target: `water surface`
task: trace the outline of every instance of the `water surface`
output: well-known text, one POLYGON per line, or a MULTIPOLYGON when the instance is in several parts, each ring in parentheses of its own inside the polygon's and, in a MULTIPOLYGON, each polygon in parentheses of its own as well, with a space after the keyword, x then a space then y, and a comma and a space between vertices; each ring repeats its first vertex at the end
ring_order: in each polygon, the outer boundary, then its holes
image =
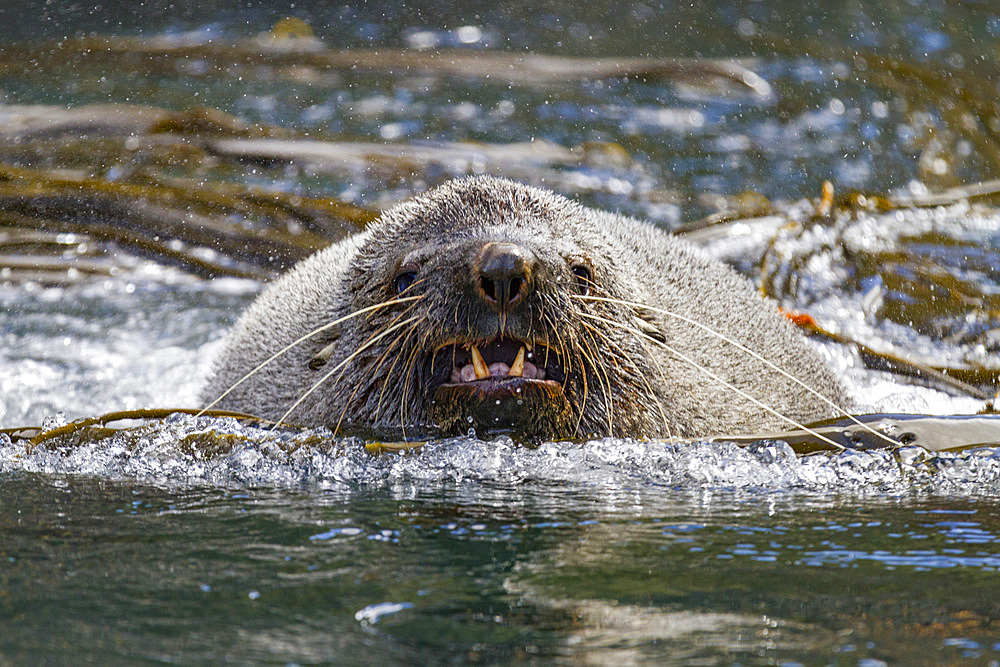
MULTIPOLYGON (((429 443, 419 453, 370 455, 362 442, 319 431, 273 433, 224 420, 177 416, 94 442, 53 441, 34 450, 0 437, 0 662, 360 663, 518 662, 716 664, 846 664, 991 663, 1000 660, 998 508, 1000 448, 931 453, 920 448, 797 455, 784 443, 553 442, 531 450, 502 439, 457 438, 429 443)), ((803 197, 818 198, 826 179, 843 191, 916 196, 997 175, 996 141, 978 98, 994 98, 999 12, 982 3, 886 2, 871 8, 830 3, 635 3, 618 9, 555 2, 538 11, 520 3, 370 4, 357 10, 301 1, 294 10, 328 46, 357 48, 462 48, 475 53, 536 51, 550 55, 736 58, 769 81, 769 96, 714 82, 602 79, 530 84, 465 77, 253 67, 221 73, 199 58, 168 71, 138 65, 101 71, 78 58, 40 77, 29 62, 0 70, 0 102, 27 105, 142 104, 173 111, 204 106, 318 139, 437 150, 470 141, 496 145, 542 140, 561 150, 605 146, 589 160, 478 162, 474 159, 321 166, 276 160, 126 159, 106 145, 73 151, 41 140, 1 147, 5 164, 91 174, 115 182, 152 175, 245 185, 304 196, 328 195, 378 209, 456 175, 487 171, 553 187, 586 203, 642 216, 674 229, 723 208, 765 202, 786 213, 803 197)), ((227 328, 262 287, 256 280, 201 280, 140 256, 122 271, 60 285, 7 279, 0 289, 0 428, 61 422, 125 408, 192 406, 227 328)), ((806 310, 831 330, 926 358, 989 367, 997 355, 1000 219, 988 201, 896 217, 893 212, 787 230, 769 239, 735 226, 706 248, 764 284, 786 307, 806 310)), ((10 40, 57 49, 54 41, 96 33, 204 45, 255 36, 286 16, 282 10, 175 1, 170 11, 124 3, 46 8, 15 0, 0 9, 10 40)), ((984 403, 869 370, 851 346, 816 343, 870 411, 972 413, 984 403)), ((64 239, 68 252, 83 255, 78 240, 64 239)))

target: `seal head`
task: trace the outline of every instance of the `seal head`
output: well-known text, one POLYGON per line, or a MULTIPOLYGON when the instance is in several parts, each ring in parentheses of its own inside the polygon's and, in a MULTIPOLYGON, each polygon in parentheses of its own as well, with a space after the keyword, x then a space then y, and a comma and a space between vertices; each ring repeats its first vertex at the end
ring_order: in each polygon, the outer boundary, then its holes
POLYGON ((507 432, 524 441, 615 435, 636 437, 718 435, 782 425, 770 414, 732 390, 733 386, 792 418, 811 421, 830 414, 799 387, 692 321, 740 342, 835 400, 844 400, 839 384, 810 346, 744 278, 685 243, 643 222, 583 207, 553 193, 500 179, 481 177, 450 182, 386 212, 365 231, 309 257, 269 288, 239 321, 204 396, 212 400, 269 357, 303 336, 309 336, 237 386, 221 406, 296 423, 384 430, 432 429, 449 433, 507 432))

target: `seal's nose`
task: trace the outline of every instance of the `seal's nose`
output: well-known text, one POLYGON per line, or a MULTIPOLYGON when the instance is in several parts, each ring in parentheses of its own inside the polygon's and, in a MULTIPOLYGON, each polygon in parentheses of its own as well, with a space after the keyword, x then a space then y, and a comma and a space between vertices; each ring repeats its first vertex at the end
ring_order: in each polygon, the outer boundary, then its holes
POLYGON ((528 291, 536 260, 530 251, 514 243, 498 242, 491 242, 484 245, 478 257, 479 287, 483 299, 500 310, 504 310, 516 304, 528 291))

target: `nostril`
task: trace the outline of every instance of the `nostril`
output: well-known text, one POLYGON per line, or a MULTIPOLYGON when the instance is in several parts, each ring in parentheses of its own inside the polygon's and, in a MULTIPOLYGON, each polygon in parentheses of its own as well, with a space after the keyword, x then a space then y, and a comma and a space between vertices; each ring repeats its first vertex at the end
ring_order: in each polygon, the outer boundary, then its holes
POLYGON ((480 280, 481 289, 488 301, 497 302, 497 295, 494 280, 484 276, 480 280))
POLYGON ((498 283, 486 276, 480 277, 480 286, 486 299, 491 302, 505 304, 513 302, 520 296, 524 282, 522 278, 515 277, 505 281, 501 280, 498 287, 498 283))
POLYGON ((510 301, 514 301, 519 296, 523 282, 522 278, 516 277, 509 280, 507 300, 510 301))
POLYGON ((475 267, 481 297, 495 308, 506 309, 514 305, 522 299, 529 290, 532 272, 537 261, 531 252, 521 246, 512 243, 492 242, 484 245, 480 251, 475 267))

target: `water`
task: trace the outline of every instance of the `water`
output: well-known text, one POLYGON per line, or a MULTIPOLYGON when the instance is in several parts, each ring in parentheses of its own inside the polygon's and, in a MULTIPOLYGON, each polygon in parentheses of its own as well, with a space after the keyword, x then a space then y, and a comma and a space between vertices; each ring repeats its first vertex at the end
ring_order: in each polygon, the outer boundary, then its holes
MULTIPOLYGON (((902 664, 1000 661, 998 566, 1000 447, 934 452, 919 448, 796 454, 784 443, 643 443, 615 440, 519 447, 504 439, 457 438, 429 443, 418 452, 370 455, 361 441, 315 431, 273 433, 227 420, 176 416, 159 423, 59 440, 31 449, 0 435, 0 662, 369 663, 517 662, 715 664, 902 664)), ((10 65, 0 71, 0 101, 21 104, 140 103, 172 110, 204 105, 322 139, 394 142, 431 151, 467 140, 498 144, 543 139, 563 150, 599 141, 623 149, 589 159, 510 160, 499 167, 592 204, 647 217, 666 227, 680 227, 750 189, 780 203, 818 195, 825 179, 838 189, 911 195, 996 175, 995 144, 981 118, 960 119, 967 98, 878 69, 866 48, 941 76, 975 81, 968 95, 995 96, 996 57, 986 48, 1000 31, 1000 13, 981 3, 889 2, 873 8, 793 3, 713 3, 711 8, 636 3, 623 9, 550 2, 542 13, 519 3, 369 5, 356 10, 300 1, 294 11, 328 44, 351 47, 446 46, 570 55, 739 57, 773 86, 766 98, 729 85, 610 80, 533 84, 408 74, 288 71, 263 66, 221 75, 199 60, 172 71, 102 70, 72 61, 42 77, 10 65)), ((200 280, 138 257, 125 271, 61 286, 15 281, 0 286, 0 428, 48 424, 125 409, 193 406, 227 328, 261 288, 253 280, 200 280)), ((773 242, 732 227, 705 247, 766 284, 785 306, 807 310, 830 330, 952 364, 996 364, 999 217, 993 208, 960 206, 898 219, 892 213, 783 231, 773 242)), ((342 166, 213 160, 129 162, 105 146, 73 152, 54 142, 0 147, 3 160, 22 166, 87 170, 113 181, 139 172, 250 184, 301 195, 328 193, 368 206, 386 205, 452 176, 494 166, 446 156, 413 165, 352 163, 342 166)), ((175 1, 172 9, 68 6, 44 9, 16 0, 3 4, 4 39, 41 40, 98 32, 204 43, 258 34, 283 17, 277 10, 175 1)), ((870 412, 974 413, 983 403, 868 370, 849 346, 817 343, 870 412)))
POLYGON ((991 472, 978 483, 933 494, 903 480, 889 457, 799 463, 779 446, 750 453, 712 446, 676 447, 608 442, 582 448, 547 446, 533 452, 497 443, 441 443, 416 456, 303 455, 291 462, 260 464, 262 451, 249 448, 224 458, 214 476, 190 458, 155 481, 135 468, 110 474, 98 465, 87 474, 3 472, 3 618, 18 631, 3 633, 5 658, 62 661, 79 654, 113 660, 186 662, 259 661, 286 663, 400 661, 650 661, 684 664, 697 660, 762 664, 785 661, 855 663, 866 659, 921 663, 924 657, 996 659, 996 569, 1000 562, 994 492, 1000 463, 995 456, 981 462, 991 472), (801 469, 794 484, 784 477, 793 466, 801 469))

